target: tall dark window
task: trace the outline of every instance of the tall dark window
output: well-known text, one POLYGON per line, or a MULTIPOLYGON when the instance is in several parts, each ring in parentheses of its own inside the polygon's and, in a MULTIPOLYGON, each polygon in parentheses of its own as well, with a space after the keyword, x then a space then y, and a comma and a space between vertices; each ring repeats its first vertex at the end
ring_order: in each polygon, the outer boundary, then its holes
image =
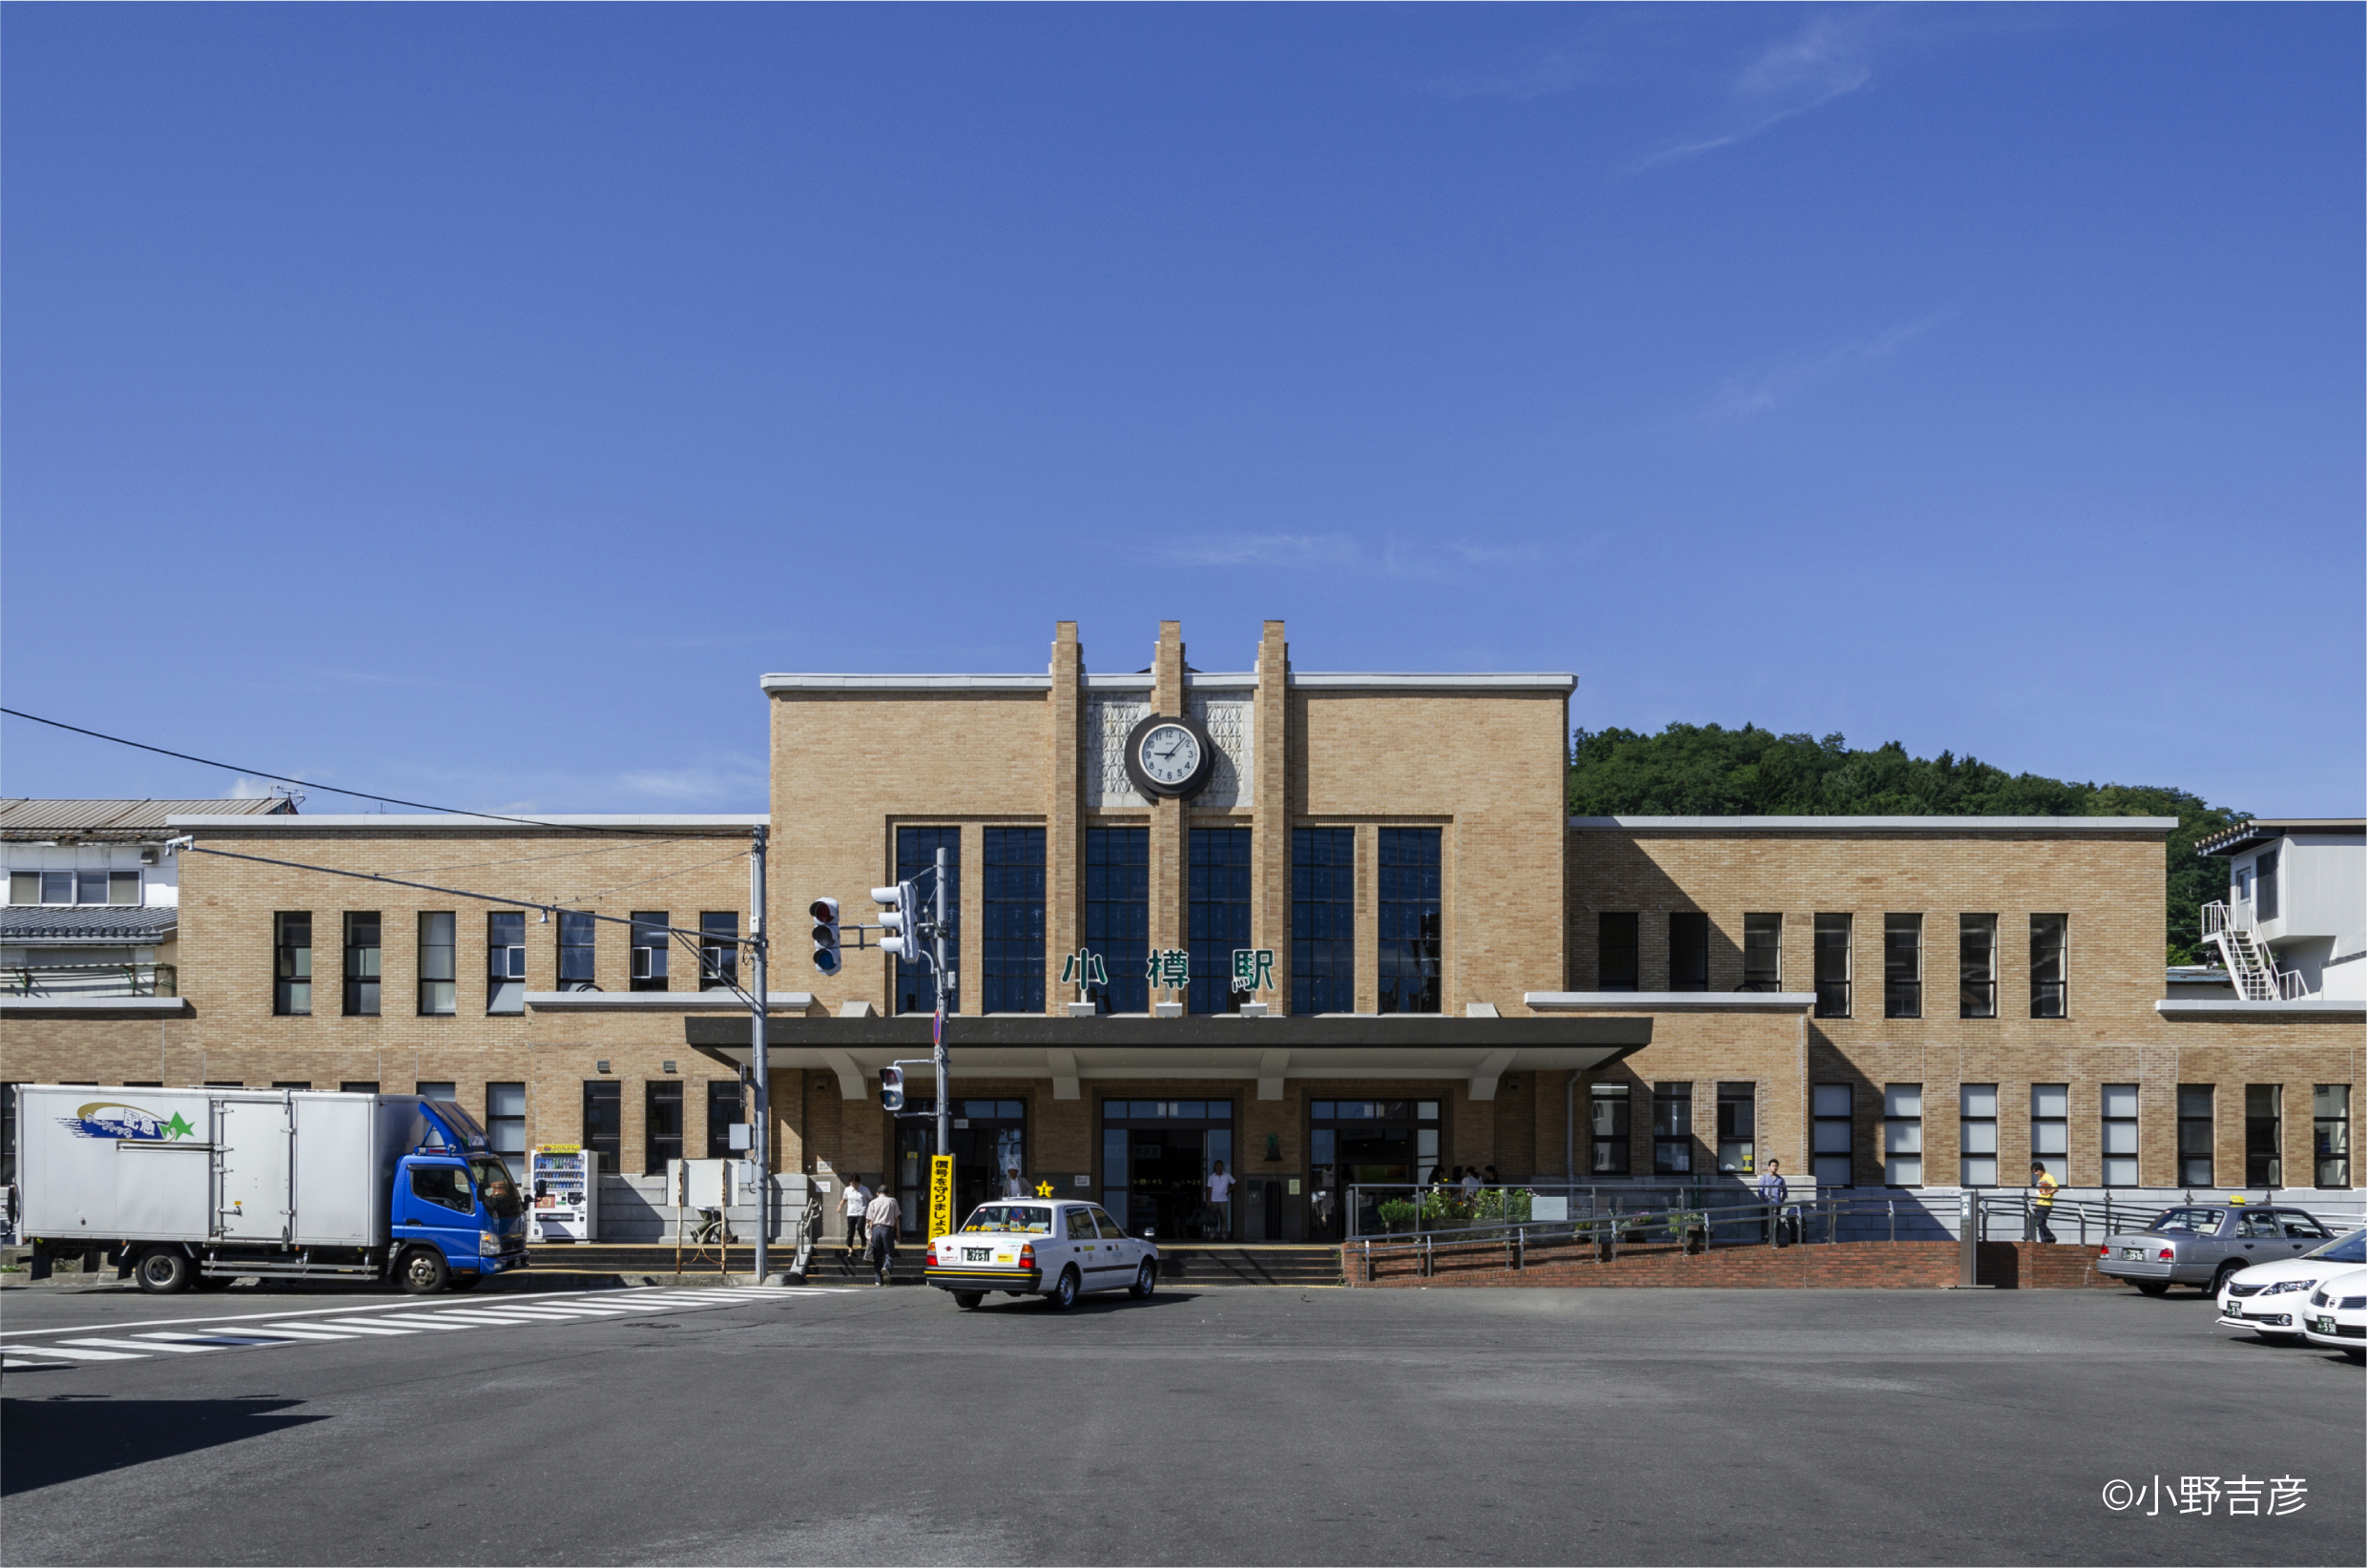
POLYGON ((663 1175, 670 1161, 683 1158, 683 1097, 680 1080, 652 1080, 645 1083, 645 1174, 663 1175))
POLYGON ((1969 914, 1960 916, 1960 1017, 1967 1019, 1991 1019, 1996 1017, 1996 916, 1969 914))
POLYGON ((1638 915, 1632 912, 1606 912, 1598 915, 1598 989, 1604 991, 1636 991, 1639 986, 1639 961, 1638 915))
MULTIPOLYGON (((945 944, 945 959, 957 981, 946 988, 945 1006, 947 1013, 960 1012, 959 961, 959 924, 961 860, 960 828, 951 826, 899 828, 897 832, 897 879, 916 883, 924 912, 933 918, 937 903, 934 871, 939 847, 946 853, 946 877, 943 900, 947 925, 945 944)), ((934 1013, 938 1003, 936 975, 926 958, 908 961, 899 957, 895 961, 896 1012, 904 1013, 934 1013)))
POLYGON ((525 915, 522 911, 492 912, 488 915, 488 1014, 523 1014, 526 971, 525 915))
POLYGON ((486 1084, 487 1128, 491 1152, 503 1160, 514 1180, 523 1182, 527 1176, 526 1141, 527 1105, 526 1087, 523 1082, 495 1082, 486 1084))
POLYGON ((2323 1188, 2348 1188, 2351 1185, 2349 1145, 2351 1088, 2349 1084, 2316 1084, 2313 1097, 2314 1126, 2315 1186, 2323 1188))
POLYGON ((1700 912, 1671 913, 1669 918, 1670 990, 1677 992, 1706 992, 1709 988, 1710 952, 1710 923, 1708 914, 1700 912))
POLYGON ((275 914, 275 976, 274 1013, 282 1016, 308 1016, 312 1011, 312 921, 309 912, 282 912, 275 914))
POLYGON ((448 912, 422 912, 418 917, 418 1011, 421 1016, 453 1016, 456 1012, 456 914, 448 912))
POLYGON ((596 1153, 601 1159, 601 1169, 613 1173, 620 1170, 621 1149, 621 1085, 615 1080, 591 1080, 583 1083, 582 1141, 586 1148, 596 1153))
POLYGON ((1379 835, 1380 1012, 1434 1015, 1442 1010, 1443 879, 1442 863, 1443 830, 1436 828, 1381 828, 1379 835))
POLYGON ((1919 1019, 1921 1014, 1921 916, 1918 914, 1888 914, 1884 920, 1884 1017, 1889 1018, 1919 1019))
POLYGON ((1149 877, 1147 827, 1096 827, 1086 830, 1086 946, 1102 959, 1110 982, 1093 994, 1102 1014, 1142 1014, 1150 1011, 1150 988, 1147 980, 1149 877))
POLYGON ((1192 980, 1187 997, 1190 1014, 1235 1013, 1251 994, 1231 989, 1232 952, 1251 945, 1251 828, 1214 828, 1190 830, 1189 936, 1192 980))
POLYGON ((2263 922, 2279 918, 2278 853, 2273 849, 2261 853, 2256 856, 2255 911, 2257 919, 2263 922))
POLYGON ((2281 1084, 2251 1084, 2246 1087, 2245 1137, 2246 1148, 2246 1186, 2273 1187, 2283 1186, 2281 1170, 2281 1084))
POLYGON ((742 1122, 744 1102, 741 1083, 737 1079, 719 1079, 706 1082, 706 1157, 710 1159, 729 1158, 735 1155, 730 1137, 732 1127, 742 1122))
POLYGON ((16 1181, 18 1113, 16 1083, 0 1083, 0 1186, 13 1186, 16 1181))
POLYGON ((1692 1083, 1688 1082, 1660 1082, 1655 1084, 1653 1100, 1654 1174, 1684 1174, 1692 1171, 1692 1083))
POLYGON ((1781 991, 1781 915, 1777 913, 1745 914, 1743 953, 1744 968, 1743 991, 1775 993, 1781 991))
POLYGON ((1849 1186, 1854 1185, 1854 1086, 1848 1083, 1816 1083, 1812 1089, 1812 1172, 1817 1186, 1849 1186))
POLYGON ((1720 1173, 1748 1175, 1754 1172, 1755 1138, 1755 1083, 1722 1082, 1717 1084, 1717 1168, 1720 1173))
POLYGON ((558 920, 558 989, 563 992, 588 992, 596 990, 596 941, 597 922, 592 913, 562 911, 558 920))
POLYGON ((984 943, 982 1013, 1043 1014, 1046 1007, 1046 830, 1041 827, 987 827, 984 828, 984 943))
POLYGON ((738 917, 737 911, 701 912, 700 918, 700 973, 699 985, 701 990, 727 989, 737 985, 738 974, 737 956, 738 917))
POLYGON ((662 992, 669 988, 670 913, 666 911, 633 911, 630 917, 630 986, 633 992, 662 992))
POLYGON ((1291 980, 1293 1015, 1354 1012, 1356 1004, 1354 993, 1354 830, 1349 828, 1299 828, 1293 831, 1293 872, 1291 980))
POLYGON ((1628 1084, 1620 1083, 1595 1083, 1589 1089, 1591 1147, 1590 1172, 1599 1175, 1627 1175, 1630 1171, 1630 1101, 1628 1084))
POLYGON ((346 1016, 378 1016, 381 1012, 382 934, 381 915, 376 912, 346 912, 343 916, 343 1011, 346 1016))
POLYGON ((2030 916, 2030 966, 2031 985, 2030 1017, 2037 1019, 2060 1019, 2067 1016, 2066 915, 2035 915, 2030 916))
POLYGON ((1847 1018, 1851 1016, 1851 942, 1853 917, 1846 913, 1837 914, 1818 914, 1815 917, 1814 940, 1816 1017, 1847 1018))
POLYGON ((2181 1084, 2178 1088, 2178 1114, 2177 1136, 2178 1157, 2178 1184, 2183 1186, 2213 1186, 2213 1085, 2202 1084, 2181 1084))

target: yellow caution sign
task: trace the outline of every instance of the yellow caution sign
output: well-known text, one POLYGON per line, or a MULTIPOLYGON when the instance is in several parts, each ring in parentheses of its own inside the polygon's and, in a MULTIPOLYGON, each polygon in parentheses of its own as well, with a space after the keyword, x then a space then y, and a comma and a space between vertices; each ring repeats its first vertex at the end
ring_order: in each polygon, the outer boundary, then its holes
POLYGON ((952 1233, 954 1228, 953 1207, 954 1160, 951 1155, 936 1155, 931 1158, 928 1235, 932 1238, 952 1233))

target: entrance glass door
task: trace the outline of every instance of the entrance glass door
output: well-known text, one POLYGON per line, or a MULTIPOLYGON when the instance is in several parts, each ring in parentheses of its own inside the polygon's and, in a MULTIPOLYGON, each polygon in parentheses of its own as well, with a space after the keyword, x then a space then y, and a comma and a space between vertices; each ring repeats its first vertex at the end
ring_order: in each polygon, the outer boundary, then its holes
POLYGON ((1110 1099, 1103 1102, 1103 1186, 1105 1209, 1122 1219, 1129 1232, 1167 1240, 1226 1240, 1235 1235, 1236 1201, 1220 1208, 1206 1204, 1207 1178, 1217 1161, 1234 1172, 1232 1101, 1159 1101, 1110 1099))
POLYGON ((1310 1100, 1308 1236, 1338 1240, 1349 1234, 1350 1207, 1356 1207, 1355 1235, 1371 1235, 1382 1229, 1375 1209, 1391 1197, 1408 1197, 1436 1172, 1442 1181, 1441 1101, 1350 1101, 1310 1100))
MULTIPOLYGON (((1001 1196, 1009 1172, 1016 1170, 1024 1182, 1028 1168, 1026 1163, 1025 1102, 1019 1101, 963 1100, 952 1103, 951 1143, 954 1159, 954 1223, 957 1228, 979 1205, 1001 1196)), ((906 1108, 922 1114, 900 1116, 897 1124, 897 1194, 903 1208, 903 1233, 917 1238, 927 1222, 928 1161, 934 1150, 934 1100, 911 1102, 906 1108)))

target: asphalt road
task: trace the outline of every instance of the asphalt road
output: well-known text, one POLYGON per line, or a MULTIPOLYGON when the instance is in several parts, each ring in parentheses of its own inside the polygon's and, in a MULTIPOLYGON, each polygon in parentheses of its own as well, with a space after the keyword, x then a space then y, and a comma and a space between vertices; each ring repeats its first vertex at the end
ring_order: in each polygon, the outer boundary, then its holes
POLYGON ((2331 1352, 2268 1347, 2213 1328, 2207 1302, 2096 1292, 1220 1289, 1090 1299, 1069 1315, 1002 1299, 967 1314, 933 1289, 442 1297, 426 1309, 398 1297, 248 1289, 163 1300, 117 1291, 10 1291, 0 1303, 8 1356, 0 1450, 9 1562, 791 1563, 1196 1562, 2358 1562, 2367 1411, 2361 1370, 2331 1352), (2183 1475, 2305 1480, 2304 1509, 2282 1517, 2180 1514, 2174 1493, 2183 1475), (2161 1479, 2167 1498, 2115 1513, 2101 1498, 2107 1482, 2161 1479), (90 1339, 135 1347, 55 1371, 25 1368, 90 1339))

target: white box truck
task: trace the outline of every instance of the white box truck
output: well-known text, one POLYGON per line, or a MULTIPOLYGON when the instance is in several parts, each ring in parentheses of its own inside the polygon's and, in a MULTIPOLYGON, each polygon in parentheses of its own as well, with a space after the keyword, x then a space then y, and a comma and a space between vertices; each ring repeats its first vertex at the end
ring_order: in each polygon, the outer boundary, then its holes
POLYGON ((455 1104, 412 1096, 283 1090, 108 1088, 80 1085, 22 1085, 18 1104, 21 1233, 31 1243, 31 1274, 46 1278, 54 1259, 77 1255, 113 1261, 151 1292, 220 1287, 239 1277, 393 1279, 414 1293, 471 1288, 493 1274, 526 1267, 526 1218, 515 1184, 479 1125, 455 1104))

